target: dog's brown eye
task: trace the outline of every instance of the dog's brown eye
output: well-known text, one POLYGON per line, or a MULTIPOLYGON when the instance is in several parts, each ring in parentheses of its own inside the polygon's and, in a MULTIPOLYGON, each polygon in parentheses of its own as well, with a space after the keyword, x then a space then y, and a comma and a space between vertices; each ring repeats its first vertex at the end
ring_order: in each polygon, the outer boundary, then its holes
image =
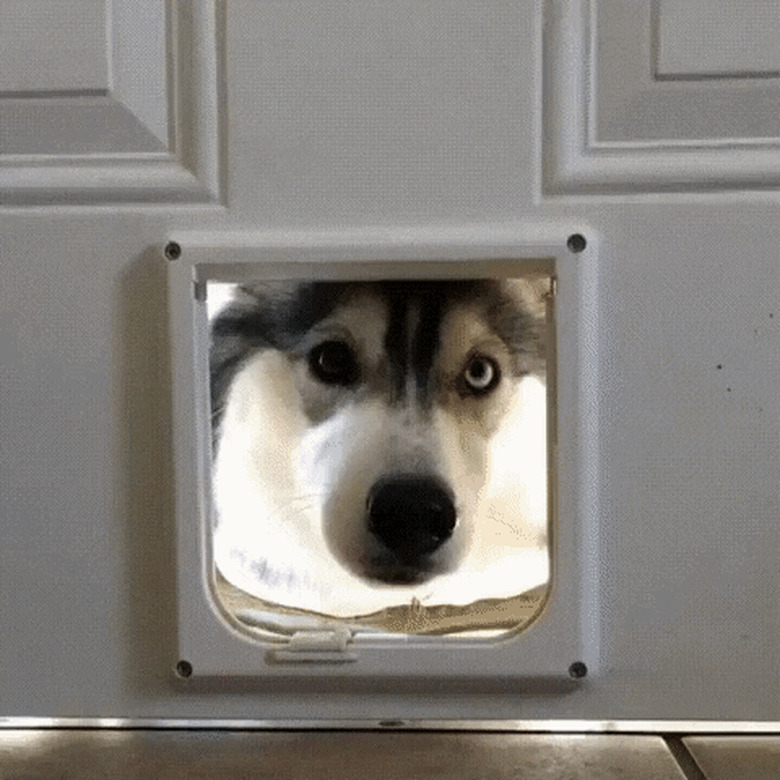
POLYGON ((463 378, 467 391, 475 395, 481 395, 492 391, 497 385, 500 379, 500 371, 498 365, 493 359, 483 356, 476 355, 470 359, 464 371, 463 378))
POLYGON ((354 383, 358 377, 358 366, 356 358, 351 348, 342 341, 326 341, 311 350, 308 357, 309 366, 315 377, 324 383, 342 385, 346 386, 354 383))

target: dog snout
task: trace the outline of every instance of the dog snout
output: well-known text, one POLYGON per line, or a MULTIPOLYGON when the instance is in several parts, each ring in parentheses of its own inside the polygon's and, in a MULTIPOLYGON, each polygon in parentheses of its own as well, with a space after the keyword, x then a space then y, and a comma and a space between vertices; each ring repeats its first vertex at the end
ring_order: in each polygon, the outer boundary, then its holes
POLYGON ((412 562, 432 553, 452 536, 456 524, 457 514, 451 494, 438 480, 429 477, 399 476, 378 482, 370 491, 368 499, 368 527, 370 532, 388 549, 405 562, 412 562))

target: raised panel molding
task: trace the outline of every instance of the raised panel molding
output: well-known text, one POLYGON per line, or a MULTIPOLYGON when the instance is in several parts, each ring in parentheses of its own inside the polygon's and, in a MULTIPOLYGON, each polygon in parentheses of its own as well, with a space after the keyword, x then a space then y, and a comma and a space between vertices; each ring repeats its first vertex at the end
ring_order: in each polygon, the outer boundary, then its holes
POLYGON ((0 115, 0 205, 159 202, 221 202, 223 190, 221 179, 223 104, 222 47, 225 14, 223 0, 88 0, 93 17, 79 35, 78 43, 90 52, 86 66, 72 51, 72 44, 63 43, 46 68, 26 68, 25 58, 35 60, 35 42, 39 47, 48 33, 46 23, 62 24, 65 4, 45 4, 54 13, 41 12, 38 27, 29 27, 19 0, 3 7, 7 23, 15 20, 17 36, 29 38, 17 51, 13 71, 0 84, 0 115))
POLYGON ((43 91, 107 91, 109 83, 109 64, 106 44, 107 12, 106 0, 80 0, 72 3, 54 2, 50 0, 3 0, 0 5, 0 94, 25 94, 43 91), (45 30, 45 39, 41 40, 41 30, 45 30))
POLYGON ((694 6, 687 0, 657 0, 655 8, 658 42, 656 73, 659 77, 685 79, 718 77, 741 78, 774 77, 780 75, 780 7, 776 0, 741 0, 729 3, 722 0, 698 0, 694 6))
MULTIPOLYGON (((780 184, 780 81, 763 72, 751 79, 738 67, 730 74, 709 74, 707 78, 674 78, 659 65, 660 35, 669 22, 661 23, 660 14, 678 4, 673 0, 650 2, 646 0, 547 0, 544 19, 543 146, 543 194, 595 194, 778 188, 780 184)), ((707 0, 700 5, 687 1, 688 12, 705 10, 712 4, 707 0)))

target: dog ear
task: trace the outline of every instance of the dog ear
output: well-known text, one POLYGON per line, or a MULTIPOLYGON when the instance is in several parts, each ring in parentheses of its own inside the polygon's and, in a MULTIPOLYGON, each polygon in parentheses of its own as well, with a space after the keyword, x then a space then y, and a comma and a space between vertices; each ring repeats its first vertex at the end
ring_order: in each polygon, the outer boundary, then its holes
POLYGON ((548 275, 508 279, 502 284, 503 300, 494 314, 499 332, 506 334, 505 338, 513 353, 516 373, 520 376, 531 373, 544 378, 546 371, 547 345, 547 324, 548 310, 551 291, 551 280, 548 275))
POLYGON ((226 300, 210 322, 210 342, 209 355, 211 410, 213 440, 215 444, 226 395, 233 378, 247 357, 259 349, 270 346, 273 341, 274 324, 269 310, 258 298, 245 288, 236 285, 226 292, 226 300))
POLYGON ((533 320, 544 320, 546 316, 548 301, 551 291, 551 279, 547 276, 534 276, 506 280, 505 289, 519 307, 527 313, 533 320))

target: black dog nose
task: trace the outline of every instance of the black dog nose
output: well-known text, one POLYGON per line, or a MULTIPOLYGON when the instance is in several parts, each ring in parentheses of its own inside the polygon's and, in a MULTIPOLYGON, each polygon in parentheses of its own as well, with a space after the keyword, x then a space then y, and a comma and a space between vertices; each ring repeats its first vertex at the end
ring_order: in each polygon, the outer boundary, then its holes
POLYGON ((368 528, 389 549, 405 561, 412 561, 432 552, 450 538, 456 524, 456 511, 450 494, 435 479, 412 476, 401 476, 377 482, 370 492, 368 500, 368 528))

